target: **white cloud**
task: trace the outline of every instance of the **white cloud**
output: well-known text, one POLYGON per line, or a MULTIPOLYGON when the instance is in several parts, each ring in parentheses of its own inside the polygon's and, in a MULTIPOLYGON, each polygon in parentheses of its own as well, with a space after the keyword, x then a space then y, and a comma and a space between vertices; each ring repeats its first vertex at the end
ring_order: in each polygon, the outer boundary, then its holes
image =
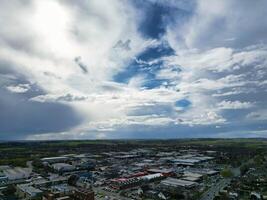
POLYGON ((6 89, 14 93, 24 93, 26 92, 31 88, 29 84, 19 84, 17 85, 11 85, 6 87, 6 89))
POLYGON ((232 101, 223 101, 217 104, 217 105, 219 109, 245 109, 254 107, 254 103, 248 102, 232 101))
POLYGON ((231 88, 231 90, 227 92, 223 92, 220 90, 216 91, 218 92, 211 95, 214 97, 220 97, 231 96, 235 95, 244 94, 254 93, 256 92, 255 89, 251 88, 250 89, 248 88, 235 87, 231 88))
POLYGON ((261 109, 263 110, 259 110, 251 112, 248 114, 247 114, 246 118, 250 120, 256 120, 254 121, 263 120, 267 120, 267 110, 265 109, 261 109))
POLYGON ((186 22, 183 26, 179 26, 176 24, 170 24, 168 32, 168 36, 170 40, 175 41, 176 48, 184 44, 184 46, 189 48, 210 49, 216 47, 238 47, 236 48, 245 47, 257 43, 266 42, 266 34, 267 22, 258 23, 265 17, 265 8, 267 4, 265 0, 260 0, 255 3, 248 0, 239 0, 235 1, 229 0, 220 1, 206 0, 200 0, 195 3, 197 3, 196 9, 189 22, 186 22), (234 38, 234 40, 230 39, 228 38, 234 38))
POLYGON ((1 43, 0 50, 0 59, 10 61, 17 65, 17 70, 24 74, 42 87, 48 92, 55 93, 66 91, 84 90, 88 91, 88 85, 95 84, 103 80, 107 82, 117 72, 121 70, 133 56, 144 49, 152 43, 150 41, 146 41, 141 37, 137 31, 137 19, 131 7, 118 1, 114 1, 111 5, 107 5, 102 1, 91 1, 82 5, 77 4, 76 7, 57 1, 47 0, 49 1, 33 1, 27 5, 11 3, 5 3, 12 9, 21 11, 15 15, 5 9, 5 6, 1 6, 1 15, 6 19, 4 23, 14 23, 14 25, 7 26, 3 24, 0 25, 5 27, 5 32, 1 33, 1 38, 10 37, 12 44, 21 42, 22 48, 27 43, 30 49, 26 52, 15 46, 15 47, 8 43, 1 43), (131 40, 131 51, 119 51, 113 48, 116 42, 121 39, 127 39, 131 40), (89 74, 84 76, 73 59, 79 55, 86 66, 88 66, 89 74), (23 37, 16 39, 17 33, 24 29, 23 37), (44 72, 52 74, 62 79, 57 79, 50 76, 45 76, 44 72), (78 84, 78 88, 74 86, 78 84), (17 22, 19 26, 15 25, 17 22))

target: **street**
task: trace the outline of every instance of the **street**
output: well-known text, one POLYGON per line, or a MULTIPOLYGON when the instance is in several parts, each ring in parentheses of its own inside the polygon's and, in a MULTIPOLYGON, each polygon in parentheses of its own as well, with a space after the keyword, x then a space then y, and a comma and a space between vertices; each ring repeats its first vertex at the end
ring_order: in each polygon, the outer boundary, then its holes
MULTIPOLYGON (((214 198, 219 192, 221 190, 229 184, 231 180, 231 178, 226 178, 228 179, 223 179, 221 180, 210 188, 209 189, 209 190, 204 193, 200 199, 201 200, 213 200, 214 198)), ((239 168, 234 168, 231 170, 233 173, 233 177, 236 177, 240 175, 240 168, 238 167, 239 168)))

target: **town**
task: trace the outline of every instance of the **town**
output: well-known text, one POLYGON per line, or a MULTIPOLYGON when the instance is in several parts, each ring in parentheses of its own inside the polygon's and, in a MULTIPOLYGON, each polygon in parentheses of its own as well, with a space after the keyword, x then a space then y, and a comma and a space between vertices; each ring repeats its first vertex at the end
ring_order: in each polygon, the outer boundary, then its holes
POLYGON ((220 141, 216 140, 162 141, 114 141, 89 143, 83 142, 51 142, 1 143, 0 188, 0 199, 23 199, 64 200, 76 199, 81 200, 139 200, 143 199, 150 200, 185 199, 199 200, 226 199, 267 199, 267 170, 266 141, 254 140, 248 141, 238 141, 232 140, 220 141), (13 159, 12 148, 21 149, 21 153, 24 157, 25 164, 11 162, 20 158, 13 159), (40 150, 47 145, 47 154, 52 156, 43 156, 44 149, 40 150))

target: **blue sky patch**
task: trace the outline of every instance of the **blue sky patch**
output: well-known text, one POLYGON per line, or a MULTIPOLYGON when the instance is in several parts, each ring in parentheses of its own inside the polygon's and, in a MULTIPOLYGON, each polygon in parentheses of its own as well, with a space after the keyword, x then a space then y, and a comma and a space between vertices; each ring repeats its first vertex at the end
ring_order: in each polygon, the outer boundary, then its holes
MULTIPOLYGON (((139 31, 146 37, 158 39, 166 33, 166 28, 168 25, 177 21, 177 17, 181 21, 185 21, 182 19, 192 16, 192 12, 188 10, 186 10, 182 4, 186 4, 181 1, 176 0, 180 6, 175 7, 171 6, 167 3, 168 4, 165 4, 158 2, 145 1, 141 0, 142 1, 136 0, 138 1, 134 1, 134 5, 139 9, 143 11, 141 12, 145 15, 139 26, 139 31)), ((193 3, 186 3, 189 7, 193 7, 193 3)))
POLYGON ((180 99, 182 100, 179 100, 175 102, 175 106, 178 107, 186 108, 190 106, 192 104, 189 100, 185 99, 180 99))
POLYGON ((167 44, 162 44, 156 47, 149 48, 139 55, 137 58, 142 60, 144 61, 148 61, 150 60, 159 58, 165 56, 170 56, 175 54, 175 51, 167 44))
POLYGON ((156 3, 143 3, 143 0, 142 3, 142 10, 143 8, 146 12, 146 16, 145 18, 140 25, 139 29, 145 36, 153 38, 158 38, 165 33, 165 26, 163 18, 165 17, 163 16, 168 14, 167 10, 169 10, 167 8, 160 5, 156 3))
POLYGON ((159 87, 165 83, 169 84, 169 80, 161 79, 152 79, 147 81, 146 81, 143 86, 144 87, 147 89, 151 89, 159 87))
POLYGON ((155 79, 155 74, 161 69, 163 65, 163 61, 159 60, 158 62, 152 64, 146 63, 152 60, 160 58, 164 56, 170 56, 175 54, 174 50, 166 43, 162 43, 162 44, 156 47, 153 47, 149 48, 137 56, 136 60, 134 60, 122 71, 118 73, 113 77, 114 81, 122 83, 126 83, 133 77, 141 74, 146 76, 148 80, 146 85, 144 85, 145 87, 152 88, 156 87, 160 85, 162 84, 160 83, 167 80, 152 80, 155 79))

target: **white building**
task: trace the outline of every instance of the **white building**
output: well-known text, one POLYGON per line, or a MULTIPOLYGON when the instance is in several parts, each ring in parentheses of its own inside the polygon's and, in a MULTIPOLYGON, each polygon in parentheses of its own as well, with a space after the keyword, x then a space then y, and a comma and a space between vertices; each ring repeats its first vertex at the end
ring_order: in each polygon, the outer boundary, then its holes
POLYGON ((27 179, 30 177, 32 170, 30 168, 26 168, 16 167, 15 168, 11 168, 3 170, 3 174, 4 172, 5 176, 7 176, 9 181, 13 181, 23 179, 27 179))
POLYGON ((52 165, 53 169, 54 169, 59 172, 64 172, 71 171, 75 170, 75 167, 72 165, 65 163, 56 163, 52 165))
POLYGON ((29 184, 19 184, 21 185, 17 185, 17 187, 16 194, 20 197, 18 198, 27 199, 31 199, 35 197, 39 196, 44 192, 37 188, 36 188, 29 184))

